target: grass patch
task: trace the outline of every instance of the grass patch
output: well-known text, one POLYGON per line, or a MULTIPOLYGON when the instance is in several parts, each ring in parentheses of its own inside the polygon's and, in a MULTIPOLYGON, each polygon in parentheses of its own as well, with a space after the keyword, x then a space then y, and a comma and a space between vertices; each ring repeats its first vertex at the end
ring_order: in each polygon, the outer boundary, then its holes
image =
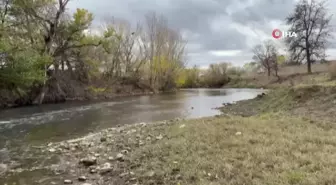
POLYGON ((131 158, 138 165, 134 170, 140 184, 200 184, 211 184, 215 185, 224 184, 234 185, 243 184, 273 184, 291 185, 296 184, 336 184, 336 177, 333 173, 336 169, 336 129, 327 130, 316 125, 308 123, 300 118, 280 117, 271 120, 258 117, 242 118, 238 117, 224 118, 213 118, 185 121, 158 129, 150 132, 154 134, 158 132, 165 135, 164 139, 152 144, 139 148, 132 153, 131 158), (147 172, 156 172, 149 176, 147 172), (186 126, 181 128, 181 124, 186 126))

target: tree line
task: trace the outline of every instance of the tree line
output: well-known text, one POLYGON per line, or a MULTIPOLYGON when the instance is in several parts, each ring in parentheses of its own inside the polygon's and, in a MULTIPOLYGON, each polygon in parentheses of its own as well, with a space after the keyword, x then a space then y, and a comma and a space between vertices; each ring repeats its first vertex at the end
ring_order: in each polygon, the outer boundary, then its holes
POLYGON ((150 12, 145 16, 144 21, 135 27, 125 20, 109 18, 98 29, 92 30, 92 24, 95 16, 86 9, 78 9, 72 14, 67 10, 70 0, 36 0, 32 1, 20 0, 0 0, 0 105, 11 104, 40 104, 46 102, 56 102, 68 99, 88 96, 90 90, 102 89, 110 91, 129 85, 138 89, 146 89, 154 92, 176 88, 176 77, 180 69, 185 67, 185 42, 179 32, 169 27, 166 19, 154 12, 150 12))

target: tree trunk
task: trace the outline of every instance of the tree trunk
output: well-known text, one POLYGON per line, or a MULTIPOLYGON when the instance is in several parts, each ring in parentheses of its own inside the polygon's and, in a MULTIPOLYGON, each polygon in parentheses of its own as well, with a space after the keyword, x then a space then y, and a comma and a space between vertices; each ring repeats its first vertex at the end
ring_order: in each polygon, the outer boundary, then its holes
POLYGON ((269 78, 271 75, 271 69, 269 68, 267 69, 268 75, 269 78))
POLYGON ((310 75, 312 72, 311 67, 311 63, 310 56, 308 57, 307 55, 307 71, 310 75))
POLYGON ((306 42, 306 52, 307 66, 307 70, 308 74, 311 74, 312 73, 311 66, 311 55, 309 49, 309 44, 307 40, 306 42))

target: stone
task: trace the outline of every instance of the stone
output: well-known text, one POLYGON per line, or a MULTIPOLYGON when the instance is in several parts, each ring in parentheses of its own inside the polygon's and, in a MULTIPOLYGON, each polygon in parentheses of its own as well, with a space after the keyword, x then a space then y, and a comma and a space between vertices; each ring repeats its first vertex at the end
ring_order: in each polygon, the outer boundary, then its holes
POLYGON ((8 167, 6 164, 0 164, 0 176, 3 172, 4 173, 7 171, 8 167))
POLYGON ((101 137, 100 140, 102 142, 106 142, 108 140, 104 137, 101 137))
POLYGON ((97 153, 94 154, 95 157, 99 157, 101 155, 97 153))
POLYGON ((118 153, 116 157, 117 160, 122 161, 124 160, 124 155, 120 153, 118 153))
POLYGON ((185 128, 185 126, 187 125, 184 124, 180 125, 179 129, 180 128, 185 128))
POLYGON ((82 183, 84 184, 80 184, 83 185, 93 185, 88 183, 82 183))
POLYGON ((97 169, 90 169, 90 173, 92 174, 97 173, 97 169))
POLYGON ((178 180, 182 180, 182 176, 179 174, 175 176, 175 179, 178 180))
POLYGON ((64 184, 73 184, 73 181, 68 179, 66 179, 65 181, 64 179, 64 184))
POLYGON ((50 148, 48 151, 52 153, 56 152, 56 149, 54 148, 50 148))
POLYGON ((86 176, 80 176, 79 178, 78 176, 78 181, 83 182, 87 180, 86 176))
POLYGON ((128 154, 129 151, 127 150, 122 150, 121 153, 124 154, 128 154))
POLYGON ((153 177, 155 174, 155 172, 154 171, 151 171, 147 172, 145 176, 149 177, 153 177))
POLYGON ((109 157, 108 158, 109 161, 113 161, 114 159, 115 158, 111 156, 109 157))
POLYGON ((238 136, 243 134, 240 132, 235 132, 237 133, 234 135, 238 136))
POLYGON ((83 165, 88 167, 89 166, 96 165, 97 163, 97 158, 95 157, 91 157, 89 158, 85 158, 80 160, 80 163, 83 164, 83 165))
POLYGON ((163 137, 161 134, 155 138, 158 140, 162 140, 163 138, 163 137))
POLYGON ((129 181, 133 182, 137 180, 137 178, 134 177, 129 179, 131 180, 129 181))
POLYGON ((128 173, 122 173, 118 176, 121 178, 125 177, 126 176, 130 174, 128 173))
POLYGON ((147 139, 145 140, 150 141, 151 139, 151 137, 149 136, 145 138, 147 139))
POLYGON ((101 169, 100 170, 100 174, 103 175, 112 171, 113 169, 111 163, 105 163, 101 169))

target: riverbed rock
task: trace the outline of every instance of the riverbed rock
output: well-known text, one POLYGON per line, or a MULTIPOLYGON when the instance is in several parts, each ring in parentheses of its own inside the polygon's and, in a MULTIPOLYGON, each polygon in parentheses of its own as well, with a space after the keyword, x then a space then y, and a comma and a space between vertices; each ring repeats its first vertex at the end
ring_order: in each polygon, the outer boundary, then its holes
POLYGON ((79 178, 78 176, 78 181, 83 182, 87 180, 86 176, 80 176, 79 178))
POLYGON ((113 169, 111 163, 108 163, 108 162, 104 164, 102 168, 101 167, 99 171, 101 175, 105 175, 107 173, 111 172, 113 169))
POLYGON ((237 136, 242 135, 242 132, 236 132, 235 136, 236 135, 237 136))
POLYGON ((48 150, 51 154, 52 153, 56 152, 56 149, 55 148, 51 148, 48 150))
POLYGON ((88 157, 90 158, 85 158, 80 160, 80 164, 84 164, 83 165, 88 167, 89 166, 96 165, 97 163, 97 158, 95 157, 88 157))
POLYGON ((80 185, 91 185, 93 184, 85 183, 83 184, 80 185))
POLYGON ((158 140, 162 140, 163 138, 163 137, 161 134, 155 138, 158 140))
POLYGON ((66 179, 65 181, 64 179, 64 184, 73 184, 73 181, 68 179, 66 179))
POLYGON ((121 178, 125 177, 130 174, 126 172, 127 173, 122 173, 118 176, 121 178))
POLYGON ((6 172, 8 168, 9 167, 5 164, 0 164, 0 175, 6 172))
POLYGON ((128 154, 130 152, 127 150, 122 150, 121 153, 124 154, 128 154))
POLYGON ((97 169, 93 168, 94 169, 90 169, 90 173, 93 174, 97 173, 97 169))
POLYGON ((145 176, 148 177, 152 177, 156 174, 155 173, 154 171, 150 171, 146 173, 145 176))
POLYGON ((116 157, 117 160, 119 161, 123 161, 124 159, 124 155, 122 153, 118 153, 116 157))
POLYGON ((105 137, 101 137, 100 140, 102 142, 106 142, 107 140, 107 138, 105 137))

